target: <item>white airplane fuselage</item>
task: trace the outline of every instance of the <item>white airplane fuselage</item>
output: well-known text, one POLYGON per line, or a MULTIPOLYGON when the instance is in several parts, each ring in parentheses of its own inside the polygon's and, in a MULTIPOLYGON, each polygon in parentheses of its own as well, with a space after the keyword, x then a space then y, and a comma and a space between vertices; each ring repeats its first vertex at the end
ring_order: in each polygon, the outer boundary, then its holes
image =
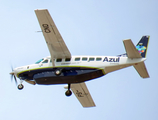
POLYGON ((72 56, 71 59, 54 59, 54 61, 55 67, 52 66, 51 57, 47 57, 42 59, 38 62, 35 64, 28 65, 16 68, 13 71, 16 76, 22 80, 33 81, 38 84, 47 84, 45 85, 54 84, 61 84, 74 83, 78 83, 94 79, 102 76, 110 72, 114 71, 130 66, 135 65, 146 60, 146 58, 136 58, 132 59, 127 57, 117 56, 72 56), (58 69, 62 71, 60 75, 56 75, 55 72, 58 69))

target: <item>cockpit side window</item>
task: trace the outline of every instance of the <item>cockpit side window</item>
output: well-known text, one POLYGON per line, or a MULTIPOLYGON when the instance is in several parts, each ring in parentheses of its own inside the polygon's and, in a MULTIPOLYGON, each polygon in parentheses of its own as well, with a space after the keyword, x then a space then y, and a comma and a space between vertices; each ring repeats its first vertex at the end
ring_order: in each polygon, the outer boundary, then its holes
POLYGON ((40 62, 44 60, 45 59, 41 59, 39 60, 34 64, 39 64, 40 62))
POLYGON ((42 62, 43 63, 48 63, 48 60, 47 59, 42 62))
MULTIPOLYGON (((50 62, 52 62, 52 59, 50 59, 50 62)), ((55 62, 55 59, 54 60, 55 62)))

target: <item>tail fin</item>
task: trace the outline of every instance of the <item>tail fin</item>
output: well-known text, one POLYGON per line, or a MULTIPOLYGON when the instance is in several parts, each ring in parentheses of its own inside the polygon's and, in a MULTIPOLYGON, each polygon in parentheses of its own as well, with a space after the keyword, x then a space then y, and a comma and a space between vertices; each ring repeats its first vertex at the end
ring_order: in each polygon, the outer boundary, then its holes
MULTIPOLYGON (((145 58, 146 56, 148 45, 149 40, 150 36, 142 36, 142 37, 136 46, 135 46, 139 53, 140 53, 141 57, 145 58)), ((129 57, 127 53, 125 53, 123 54, 117 56, 124 57, 129 57)), ((133 50, 130 51, 135 51, 136 52, 134 49, 134 48, 133 46, 133 50)), ((129 47, 128 45, 127 48, 129 47)), ((130 40, 129 38, 128 40, 130 40)), ((129 43, 128 41, 127 43, 129 43)), ((124 42, 124 44, 125 44, 125 43, 124 42)), ((130 44, 131 46, 131 43, 130 44)), ((127 51, 126 50, 126 52, 127 52, 127 51)), ((137 54, 137 56, 138 56, 138 55, 137 54)))
MULTIPOLYGON (((146 56, 148 45, 150 36, 143 36, 136 46, 136 48, 143 58, 147 57, 146 56)), ((142 78, 149 78, 149 75, 144 62, 140 62, 142 63, 138 63, 137 65, 134 65, 134 67, 142 78)))
POLYGON ((146 57, 146 56, 148 45, 149 40, 150 36, 143 36, 136 46, 136 48, 141 55, 142 57, 146 57))
MULTIPOLYGON (((128 58, 143 58, 141 57, 145 58, 146 56, 149 39, 149 36, 143 36, 136 46, 136 48, 133 43, 130 39, 124 40, 123 41, 125 47, 126 53, 128 58)), ((136 70, 142 78, 149 78, 149 75, 145 65, 144 61, 137 63, 133 65, 136 70)))

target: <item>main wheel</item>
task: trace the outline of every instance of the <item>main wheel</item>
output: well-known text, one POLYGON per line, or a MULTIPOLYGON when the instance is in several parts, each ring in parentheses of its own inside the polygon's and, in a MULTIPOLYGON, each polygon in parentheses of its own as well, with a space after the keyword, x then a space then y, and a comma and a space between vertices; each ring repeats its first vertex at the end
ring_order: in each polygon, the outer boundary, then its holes
POLYGON ((60 69, 56 69, 55 71, 55 75, 59 76, 61 74, 62 70, 60 69))
POLYGON ((20 84, 16 87, 20 90, 22 90, 24 88, 23 84, 20 84))
POLYGON ((66 96, 71 96, 72 94, 71 90, 67 90, 65 93, 66 96))

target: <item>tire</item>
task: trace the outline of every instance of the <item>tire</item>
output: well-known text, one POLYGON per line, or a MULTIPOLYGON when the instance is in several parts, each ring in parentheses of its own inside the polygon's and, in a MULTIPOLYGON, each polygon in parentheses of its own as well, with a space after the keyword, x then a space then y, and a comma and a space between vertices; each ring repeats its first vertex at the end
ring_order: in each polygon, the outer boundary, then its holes
POLYGON ((71 90, 67 90, 65 93, 66 96, 68 97, 72 95, 72 94, 71 90))
POLYGON ((20 84, 16 87, 20 90, 22 90, 24 88, 23 84, 20 84))

